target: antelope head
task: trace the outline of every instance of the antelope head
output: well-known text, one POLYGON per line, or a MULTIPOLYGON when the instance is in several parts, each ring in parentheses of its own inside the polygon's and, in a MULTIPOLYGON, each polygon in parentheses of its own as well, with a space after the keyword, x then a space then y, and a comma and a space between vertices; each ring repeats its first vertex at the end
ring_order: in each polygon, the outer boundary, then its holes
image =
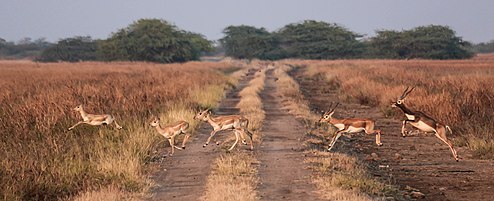
POLYGON ((78 112, 84 109, 83 108, 82 104, 81 103, 80 105, 79 105, 72 109, 75 111, 79 111, 78 112))
POLYGON ((399 107, 397 106, 403 104, 405 99, 408 95, 410 93, 416 88, 414 87, 412 87, 409 91, 409 87, 407 87, 400 97, 396 100, 398 101, 392 103, 391 106, 394 107, 399 107))
POLYGON ((211 113, 212 112, 208 109, 201 111, 196 114, 193 119, 201 120, 203 121, 207 121, 208 118, 211 113))
POLYGON ((160 118, 158 117, 154 117, 152 121, 150 122, 150 126, 154 127, 158 127, 159 125, 160 118))
POLYGON ((332 102, 328 109, 322 116, 319 121, 319 123, 326 122, 330 122, 337 106, 339 105, 339 101, 334 107, 332 107, 333 103, 332 102))

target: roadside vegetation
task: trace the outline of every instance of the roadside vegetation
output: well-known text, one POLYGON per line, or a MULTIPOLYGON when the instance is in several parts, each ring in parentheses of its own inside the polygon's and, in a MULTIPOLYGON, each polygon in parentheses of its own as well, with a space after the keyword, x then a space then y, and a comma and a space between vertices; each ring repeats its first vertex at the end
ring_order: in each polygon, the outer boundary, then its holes
POLYGON ((146 197, 145 192, 153 183, 147 179, 145 163, 153 159, 155 150, 165 141, 148 126, 151 116, 156 115, 162 117, 163 123, 183 119, 193 123, 188 117, 192 117, 197 107, 214 105, 223 95, 223 90, 230 85, 229 78, 219 71, 232 67, 230 63, 214 63, 198 62, 165 65, 145 63, 100 63, 96 62, 43 64, 23 61, 1 61, 0 66, 0 133, 4 133, 0 136, 0 198, 4 200, 52 200, 63 199, 90 200, 99 196, 116 200, 132 197, 136 199, 146 197), (96 126, 80 125, 70 132, 66 129, 81 120, 80 115, 71 109, 82 103, 88 113, 99 114, 113 114, 122 126, 123 130, 117 130, 110 126, 96 126))

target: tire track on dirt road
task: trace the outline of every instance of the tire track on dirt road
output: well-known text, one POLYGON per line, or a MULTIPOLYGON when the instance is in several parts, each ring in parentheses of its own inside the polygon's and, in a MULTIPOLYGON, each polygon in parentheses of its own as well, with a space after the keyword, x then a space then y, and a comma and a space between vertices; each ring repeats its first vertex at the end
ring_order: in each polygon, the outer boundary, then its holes
MULTIPOLYGON (((157 185, 151 189, 152 197, 148 200, 167 200, 194 201, 198 200, 204 195, 207 178, 211 171, 211 164, 223 151, 220 147, 213 144, 205 148, 201 147, 207 139, 212 129, 209 124, 203 122, 198 130, 192 135, 190 141, 186 144, 187 148, 181 151, 179 150, 171 157, 167 157, 160 163, 152 164, 155 171, 151 178, 157 185)), ((227 115, 238 114, 239 109, 235 107, 239 101, 238 92, 244 88, 253 77, 252 71, 242 78, 236 88, 229 91, 219 105, 214 113, 218 115, 227 115)), ((224 131, 215 136, 215 140, 222 141, 230 131, 224 131)), ((160 149, 160 153, 168 153, 169 145, 160 149)))
MULTIPOLYGON (((368 164, 369 172, 383 181, 390 181, 399 185, 400 189, 407 191, 411 187, 416 189, 425 194, 424 200, 438 201, 445 200, 494 200, 494 161, 473 159, 467 148, 456 147, 461 158, 458 163, 453 159, 449 148, 432 134, 419 134, 419 136, 401 137, 401 120, 386 118, 379 109, 361 105, 341 102, 341 104, 336 110, 335 116, 347 118, 358 117, 372 118, 376 120, 376 128, 382 130, 382 147, 377 147, 374 142, 374 135, 354 134, 341 137, 331 151, 355 154, 362 161, 368 164), (377 158, 369 156, 373 153, 377 154, 377 158)), ((300 85, 302 92, 310 104, 311 109, 326 109, 331 102, 338 102, 338 91, 330 88, 325 78, 305 77, 303 67, 290 73, 300 85)))
POLYGON ((257 189, 261 200, 319 200, 315 195, 316 187, 311 183, 309 171, 304 163, 304 157, 302 141, 305 129, 301 123, 296 120, 295 117, 282 108, 281 103, 281 99, 277 94, 275 80, 273 76, 273 69, 269 69, 267 73, 265 88, 260 94, 265 112, 265 118, 262 131, 263 135, 263 139, 258 149, 257 157, 260 162, 258 173, 260 179, 260 183, 257 189))

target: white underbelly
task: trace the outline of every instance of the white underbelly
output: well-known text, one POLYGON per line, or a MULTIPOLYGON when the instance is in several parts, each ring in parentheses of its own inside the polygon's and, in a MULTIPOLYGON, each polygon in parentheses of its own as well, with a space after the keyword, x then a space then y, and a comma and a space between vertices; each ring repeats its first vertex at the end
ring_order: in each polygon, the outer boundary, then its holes
POLYGON ((351 133, 355 133, 360 132, 366 130, 363 128, 358 128, 350 126, 346 132, 351 133))
POLYGON ((421 121, 415 123, 414 122, 410 122, 411 125, 422 131, 427 132, 434 132, 435 130, 435 129, 421 121))
POLYGON ((335 127, 339 130, 343 130, 345 126, 343 125, 345 124, 334 124, 335 127))

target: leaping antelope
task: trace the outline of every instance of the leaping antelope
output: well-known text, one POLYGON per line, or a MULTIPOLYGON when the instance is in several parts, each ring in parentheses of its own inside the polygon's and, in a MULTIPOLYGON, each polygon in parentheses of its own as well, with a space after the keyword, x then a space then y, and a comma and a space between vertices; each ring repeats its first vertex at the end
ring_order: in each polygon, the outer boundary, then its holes
POLYGON ((168 140, 170 144, 171 148, 171 154, 168 155, 172 156, 174 153, 174 148, 176 148, 180 150, 185 149, 185 144, 188 139, 191 136, 186 131, 189 127, 189 123, 184 121, 178 121, 169 125, 162 127, 159 122, 160 120, 159 118, 155 117, 153 121, 150 124, 150 126, 155 127, 158 133, 160 134, 168 140), (182 148, 175 146, 174 142, 174 138, 178 135, 180 135, 181 134, 185 134, 185 136, 182 143, 182 148))
POLYGON ((242 139, 242 143, 247 144, 244 138, 243 134, 247 134, 250 139, 250 149, 253 150, 253 140, 252 133, 248 129, 249 120, 241 115, 235 115, 221 116, 213 117, 210 110, 208 109, 200 112, 193 118, 207 122, 213 127, 213 131, 211 132, 210 136, 207 141, 202 147, 206 147, 209 143, 212 138, 217 132, 225 130, 231 130, 234 132, 236 139, 235 143, 227 150, 231 151, 234 148, 238 141, 240 136, 242 139))
POLYGON ((98 115, 94 114, 89 114, 84 111, 82 104, 72 109, 79 112, 83 120, 84 121, 80 121, 68 129, 69 131, 73 129, 77 126, 81 124, 87 124, 95 126, 104 125, 108 125, 112 123, 114 123, 116 128, 119 129, 123 129, 121 128, 123 127, 118 124, 113 116, 109 114, 98 115))
POLYGON ((331 107, 333 104, 332 102, 328 110, 328 111, 323 114, 319 121, 321 123, 326 122, 335 126, 338 130, 335 135, 332 139, 329 145, 328 150, 329 151, 332 149, 335 143, 342 134, 343 133, 357 133, 363 131, 367 134, 372 134, 376 133, 376 143, 378 146, 382 146, 380 139, 381 134, 381 130, 374 129, 375 125, 375 121, 371 119, 361 118, 354 118, 338 119, 331 117, 334 113, 336 108, 339 104, 338 102, 332 109, 331 107))
POLYGON ((413 111, 405 106, 404 101, 408 94, 413 91, 415 87, 409 90, 408 86, 403 93, 396 102, 392 103, 391 107, 397 107, 401 109, 404 113, 407 119, 403 121, 402 126, 401 133, 404 138, 406 136, 405 131, 405 126, 408 121, 414 127, 424 132, 434 132, 436 137, 437 137, 446 144, 448 145, 454 157, 457 162, 459 161, 458 157, 457 152, 454 148, 450 140, 447 139, 446 134, 446 128, 452 134, 450 127, 444 124, 439 122, 420 111, 413 111))

